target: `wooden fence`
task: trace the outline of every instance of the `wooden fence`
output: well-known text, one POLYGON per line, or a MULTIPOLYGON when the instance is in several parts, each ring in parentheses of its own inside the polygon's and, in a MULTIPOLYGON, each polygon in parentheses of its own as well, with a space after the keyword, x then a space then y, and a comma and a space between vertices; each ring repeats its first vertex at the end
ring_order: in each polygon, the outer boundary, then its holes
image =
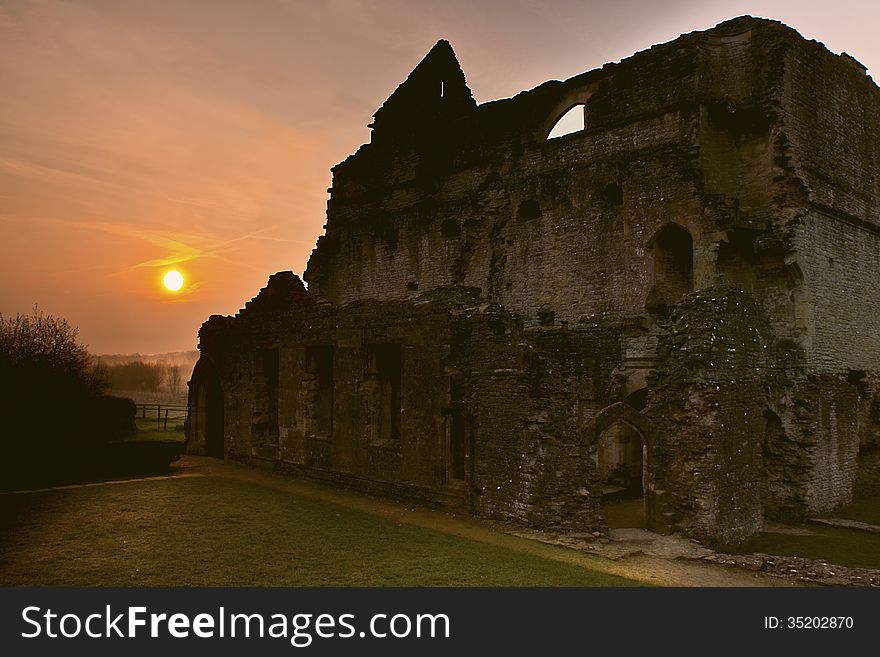
POLYGON ((147 404, 143 403, 137 405, 138 412, 137 417, 143 421, 148 420, 155 421, 157 430, 167 430, 170 424, 173 431, 180 425, 184 424, 188 416, 188 407, 184 405, 157 404, 147 404))

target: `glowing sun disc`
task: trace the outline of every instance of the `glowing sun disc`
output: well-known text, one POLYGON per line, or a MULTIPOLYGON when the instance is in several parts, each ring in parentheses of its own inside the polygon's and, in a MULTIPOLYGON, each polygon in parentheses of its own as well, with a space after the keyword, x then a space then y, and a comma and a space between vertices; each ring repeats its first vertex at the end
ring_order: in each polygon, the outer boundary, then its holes
POLYGON ((163 282, 166 288, 171 291, 179 291, 182 287, 184 283, 184 279, 181 273, 175 270, 171 270, 164 275, 163 282))

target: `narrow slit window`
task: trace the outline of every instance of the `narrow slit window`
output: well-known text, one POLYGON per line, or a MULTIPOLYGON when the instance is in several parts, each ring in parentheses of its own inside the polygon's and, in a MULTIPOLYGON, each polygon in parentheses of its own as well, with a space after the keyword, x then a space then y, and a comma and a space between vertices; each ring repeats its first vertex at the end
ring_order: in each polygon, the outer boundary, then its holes
POLYGON ((376 344, 369 348, 369 366, 367 374, 368 384, 371 394, 371 406, 373 410, 371 435, 374 439, 385 440, 398 440, 401 436, 401 396, 403 363, 402 358, 402 349, 400 344, 376 344))
POLYGON ((334 381, 334 354, 333 347, 329 345, 312 345, 307 351, 309 372, 312 378, 311 407, 310 405, 312 433, 316 435, 331 436, 333 431, 334 381))

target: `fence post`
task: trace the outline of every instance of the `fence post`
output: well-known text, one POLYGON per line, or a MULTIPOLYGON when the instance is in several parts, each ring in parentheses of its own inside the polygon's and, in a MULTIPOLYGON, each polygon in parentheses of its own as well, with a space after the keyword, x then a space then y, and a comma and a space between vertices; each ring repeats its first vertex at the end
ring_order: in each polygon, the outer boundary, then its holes
POLYGON ((161 429, 161 404, 157 404, 157 430, 161 429))
POLYGON ((167 408, 165 411, 164 419, 164 423, 163 430, 167 430, 168 410, 167 408))

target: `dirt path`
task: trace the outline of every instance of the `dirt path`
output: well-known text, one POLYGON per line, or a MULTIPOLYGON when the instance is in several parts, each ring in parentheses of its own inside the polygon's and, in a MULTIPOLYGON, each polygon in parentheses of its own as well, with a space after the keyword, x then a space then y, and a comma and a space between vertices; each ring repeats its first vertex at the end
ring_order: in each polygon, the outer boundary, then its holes
POLYGON ((708 586, 731 587, 781 586, 780 580, 713 564, 676 558, 701 549, 689 541, 675 537, 662 537, 638 530, 618 530, 611 535, 616 539, 607 545, 572 541, 538 532, 530 532, 476 519, 470 516, 424 508, 411 503, 386 500, 249 468, 241 465, 205 457, 185 456, 175 465, 174 472, 178 474, 198 473, 203 475, 243 481, 309 498, 318 499, 406 524, 427 528, 524 553, 625 577, 654 585, 692 587, 708 586), (605 557, 590 552, 601 552, 605 557))

